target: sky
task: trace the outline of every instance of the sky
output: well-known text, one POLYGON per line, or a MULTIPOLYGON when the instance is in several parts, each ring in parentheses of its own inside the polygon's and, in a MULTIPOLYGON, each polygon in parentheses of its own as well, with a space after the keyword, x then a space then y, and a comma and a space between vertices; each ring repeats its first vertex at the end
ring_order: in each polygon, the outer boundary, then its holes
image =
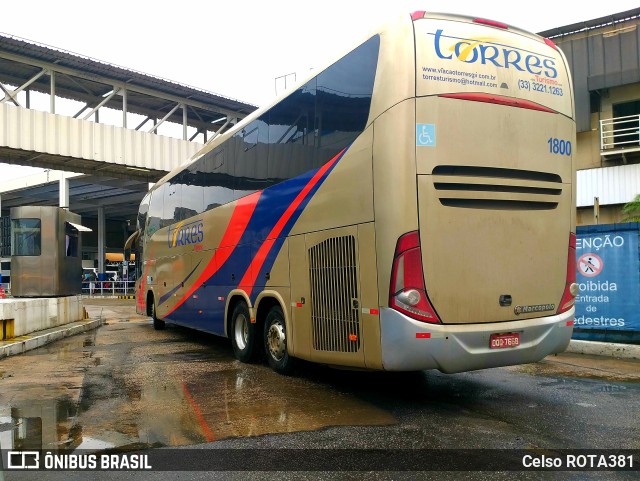
MULTIPOLYGON (((327 0, 311 1, 289 0, 234 0, 223 2, 219 0, 166 2, 136 0, 103 2, 68 0, 32 0, 15 4, 0 26, 0 32, 57 48, 257 105, 266 104, 276 93, 276 78, 294 72, 301 78, 337 57, 386 20, 418 10, 464 14, 496 20, 534 32, 539 32, 639 7, 635 1, 613 0, 606 2, 511 2, 492 0, 423 1, 409 0, 327 0)), ((0 171, 4 180, 29 174, 38 170, 0 164, 0 171)))

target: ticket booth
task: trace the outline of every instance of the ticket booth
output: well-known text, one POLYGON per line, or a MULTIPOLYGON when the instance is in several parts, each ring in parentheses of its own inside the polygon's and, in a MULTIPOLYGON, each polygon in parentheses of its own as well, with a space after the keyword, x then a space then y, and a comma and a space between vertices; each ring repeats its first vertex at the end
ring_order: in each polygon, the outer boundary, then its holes
POLYGON ((14 297, 54 297, 80 294, 82 285, 81 232, 91 230, 81 225, 81 217, 60 207, 42 206, 13 207, 10 212, 11 224, 11 263, 12 293, 14 297))

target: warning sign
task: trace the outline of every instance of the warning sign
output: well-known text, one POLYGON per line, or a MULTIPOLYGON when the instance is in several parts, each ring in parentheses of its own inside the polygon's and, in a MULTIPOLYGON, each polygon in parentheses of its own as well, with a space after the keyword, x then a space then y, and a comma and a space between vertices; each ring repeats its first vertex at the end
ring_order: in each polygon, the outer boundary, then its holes
POLYGON ((580 273, 584 276, 589 277, 594 277, 601 273, 603 266, 603 262, 601 258, 597 255, 592 253, 588 253, 581 256, 578 260, 578 269, 580 273))
POLYGON ((619 224, 615 226, 589 226, 581 229, 594 231, 577 234, 576 251, 576 281, 580 287, 576 300, 575 327, 585 329, 640 332, 640 316, 638 312, 638 301, 640 294, 640 275, 639 236, 636 224, 619 224))

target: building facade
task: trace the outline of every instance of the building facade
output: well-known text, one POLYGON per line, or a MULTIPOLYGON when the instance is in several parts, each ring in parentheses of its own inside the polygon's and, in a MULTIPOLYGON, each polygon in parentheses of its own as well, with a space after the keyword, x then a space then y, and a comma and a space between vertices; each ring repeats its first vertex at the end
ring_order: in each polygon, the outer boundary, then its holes
POLYGON ((575 93, 577 133, 577 225, 609 224, 624 222, 622 207, 640 193, 640 28, 640 8, 539 33, 557 44, 566 55, 572 73, 575 93))

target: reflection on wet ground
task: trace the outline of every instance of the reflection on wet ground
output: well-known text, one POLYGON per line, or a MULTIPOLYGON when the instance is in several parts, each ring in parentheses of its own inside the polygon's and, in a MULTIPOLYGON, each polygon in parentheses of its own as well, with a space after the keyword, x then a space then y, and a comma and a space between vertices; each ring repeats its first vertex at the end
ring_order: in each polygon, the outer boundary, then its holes
POLYGON ((537 375, 554 376, 567 376, 598 380, 606 380, 614 382, 640 382, 640 372, 637 368, 637 363, 626 359, 607 358, 574 353, 564 353, 560 356, 549 356, 540 362, 507 368, 516 371, 537 375))
POLYGON ((0 361, 0 444, 2 448, 45 449, 106 449, 112 447, 140 448, 144 447, 185 445, 228 438, 311 430, 340 425, 385 425, 394 423, 395 419, 389 412, 322 380, 323 374, 314 379, 315 368, 301 377, 282 377, 261 364, 246 365, 234 360, 229 341, 176 327, 160 332, 154 331, 147 318, 117 318, 118 311, 102 310, 106 324, 89 335, 72 337, 27 353, 0 361))
POLYGON ((86 347, 93 344, 96 334, 92 332, 84 335, 68 338, 24 354, 3 359, 0 364, 0 447, 22 449, 69 449, 78 445, 81 438, 81 430, 77 420, 77 404, 81 391, 85 371, 94 361, 86 347))
MULTIPOLYGON (((541 362, 529 365, 451 375, 436 372, 406 373, 379 373, 343 371, 307 364, 298 376, 282 377, 261 364, 243 364, 233 359, 230 341, 177 327, 155 332, 148 318, 132 315, 133 307, 114 304, 92 308, 91 317, 102 317, 106 322, 98 331, 65 339, 26 354, 0 360, 0 447, 50 450, 128 448, 187 445, 225 439, 317 430, 334 426, 387 426, 372 443, 405 442, 439 446, 533 445, 542 447, 550 436, 567 436, 574 444, 580 436, 574 433, 591 429, 597 419, 610 424, 616 419, 616 438, 631 438, 636 428, 632 421, 609 414, 610 404, 618 402, 633 409, 640 389, 638 363, 578 355, 551 356, 541 362), (575 407, 588 409, 596 405, 607 408, 585 414, 575 407), (561 435, 554 431, 559 419, 564 420, 561 435), (387 437, 397 431, 398 440, 387 437), (523 417, 523 410, 536 421, 523 417)), ((331 447, 343 441, 341 434, 326 444, 331 447)), ((364 446, 370 441, 367 437, 358 439, 364 446)), ((269 436, 255 439, 260 444, 269 436)))

